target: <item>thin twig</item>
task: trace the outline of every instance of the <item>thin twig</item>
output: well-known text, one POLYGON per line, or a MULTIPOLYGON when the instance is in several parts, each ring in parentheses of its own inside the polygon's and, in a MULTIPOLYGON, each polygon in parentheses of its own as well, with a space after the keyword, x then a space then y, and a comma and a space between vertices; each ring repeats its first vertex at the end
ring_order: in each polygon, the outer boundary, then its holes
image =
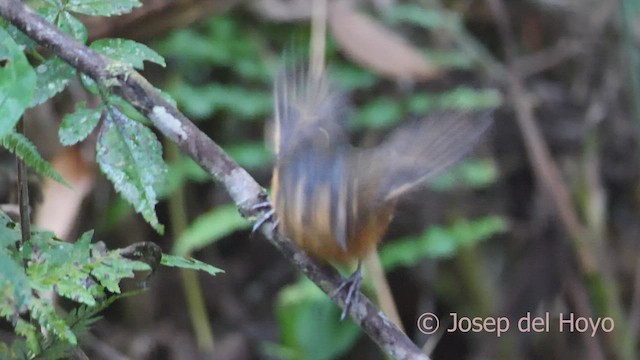
MULTIPOLYGON (((107 70, 117 68, 114 62, 101 56, 53 26, 18 0, 0 0, 0 15, 41 45, 46 47, 69 64, 99 82, 107 84, 116 84, 110 90, 119 95, 151 120, 154 126, 211 175, 214 179, 223 184, 242 215, 253 221, 265 214, 264 210, 256 210, 255 205, 264 202, 267 197, 265 192, 245 170, 239 166, 214 142, 181 113, 159 95, 155 88, 133 69, 117 73, 107 70)), ((359 301, 351 306, 349 313, 353 320, 386 352, 395 359, 428 359, 417 347, 361 293, 359 301)), ((341 281, 341 277, 335 269, 320 266, 292 242, 280 235, 271 231, 273 223, 268 222, 260 229, 266 238, 290 261, 303 273, 326 293, 331 294, 341 281)), ((346 292, 340 292, 333 299, 340 307, 344 307, 346 292)))
MULTIPOLYGON (((213 331, 211 327, 209 314, 205 303, 202 289, 198 277, 197 271, 190 269, 179 269, 185 300, 189 314, 193 330, 199 350, 205 353, 212 353, 215 347, 213 331)), ((188 226, 184 185, 181 185, 169 195, 168 200, 169 216, 172 232, 172 237, 177 240, 179 236, 183 233, 188 226)), ((171 141, 164 141, 164 146, 168 160, 174 163, 180 161, 179 149, 171 141)))
POLYGON ((405 331, 394 299, 378 253, 377 251, 372 251, 364 258, 364 264, 367 274, 370 278, 373 285, 374 285, 377 304, 398 327, 403 331, 405 331))
MULTIPOLYGON (((21 247, 29 243, 31 234, 30 229, 30 209, 28 189, 28 175, 25 162, 21 158, 17 157, 16 158, 18 194, 18 200, 20 216, 21 238, 21 247)), ((22 118, 16 126, 17 132, 24 134, 24 121, 22 118)), ((26 259, 24 259, 23 263, 26 269, 26 259)))
POLYGON ((556 66, 580 54, 584 53, 585 49, 585 44, 579 41, 570 39, 560 39, 557 43, 550 47, 539 51, 533 54, 525 56, 521 56, 515 61, 515 66, 521 79, 525 79, 529 77, 547 70, 556 66))
POLYGON ((528 155, 538 179, 550 194, 559 214, 560 219, 570 236, 575 241, 581 267, 588 274, 596 272, 598 267, 595 256, 584 242, 587 238, 582 224, 572 203, 567 187, 555 162, 550 155, 548 147, 534 118, 532 104, 526 93, 521 76, 518 72, 514 62, 517 57, 517 49, 504 6, 500 0, 487 0, 494 14, 500 37, 504 47, 508 71, 505 74, 509 91, 513 100, 516 113, 516 118, 523 137, 528 155))

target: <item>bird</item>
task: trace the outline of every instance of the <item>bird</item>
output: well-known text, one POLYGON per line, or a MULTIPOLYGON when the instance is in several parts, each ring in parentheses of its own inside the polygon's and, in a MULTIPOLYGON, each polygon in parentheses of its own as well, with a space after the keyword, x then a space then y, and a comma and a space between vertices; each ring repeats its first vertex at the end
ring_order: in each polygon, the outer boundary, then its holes
MULTIPOLYGON (((281 68, 273 83, 274 113, 272 124, 267 127, 276 158, 271 183, 271 209, 265 217, 275 216, 274 226, 281 234, 290 238, 312 257, 332 264, 351 264, 357 260, 357 269, 335 289, 333 296, 344 289, 348 290, 341 318, 344 319, 358 292, 361 280, 361 265, 363 257, 375 248, 383 237, 391 221, 398 199, 421 186, 426 180, 450 168, 472 149, 492 123, 492 111, 440 111, 403 123, 378 145, 371 147, 359 147, 351 144, 345 124, 347 106, 343 94, 335 90, 325 71, 313 71, 301 59, 294 56, 285 56, 281 68)), ((256 222, 255 230, 266 219, 256 222)))

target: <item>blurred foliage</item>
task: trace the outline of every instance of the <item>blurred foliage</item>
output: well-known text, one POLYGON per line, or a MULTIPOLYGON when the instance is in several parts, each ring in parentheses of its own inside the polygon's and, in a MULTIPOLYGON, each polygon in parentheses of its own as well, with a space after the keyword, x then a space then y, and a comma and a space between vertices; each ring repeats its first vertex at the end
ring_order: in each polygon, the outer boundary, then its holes
POLYGON ((240 216, 237 209, 234 205, 223 205, 215 208, 210 211, 199 216, 180 235, 174 245, 173 252, 179 255, 184 256, 209 245, 235 231, 249 228, 251 225, 248 221, 240 216))
POLYGON ((421 260, 425 258, 446 258, 455 255, 459 248, 465 246, 472 246, 497 234, 507 231, 508 227, 506 222, 501 216, 489 216, 474 220, 458 219, 448 226, 431 226, 418 236, 401 238, 383 246, 380 251, 380 258, 384 268, 388 271, 398 266, 414 266, 421 260))
MULTIPOLYGON (((101 135, 97 145, 97 161, 109 179, 113 181, 116 188, 157 231, 163 231, 155 214, 157 184, 165 167, 161 153, 161 148, 152 132, 145 126, 133 121, 117 109, 118 98, 113 95, 108 95, 105 88, 108 84, 97 85, 85 75, 85 83, 90 90, 102 95, 104 103, 96 109, 86 109, 83 104, 77 106, 75 113, 67 115, 60 128, 59 135, 63 144, 71 145, 85 139, 98 124, 100 117, 106 118, 100 130, 101 135)), ((3 105, 0 109, 0 116, 7 120, 0 122, 0 139, 3 147, 13 152, 40 173, 60 181, 60 177, 39 156, 36 149, 27 138, 15 133, 13 129, 23 112, 28 108, 44 102, 64 89, 77 71, 55 56, 45 57, 37 51, 32 41, 17 35, 20 31, 3 21, 0 28, 0 58, 8 60, 7 65, 0 68, 0 99, 3 105), (32 66, 23 52, 23 47, 36 64, 32 66)), ((38 13, 83 43, 87 39, 85 26, 71 13, 106 16, 121 14, 141 4, 136 1, 122 0, 106 4, 80 0, 69 1, 54 0, 50 1, 37 1, 33 3, 38 13)), ((110 71, 127 71, 128 67, 143 69, 143 61, 152 61, 164 67, 164 59, 149 47, 129 40, 117 39, 101 39, 91 44, 91 48, 107 56, 112 56, 123 65, 110 71)))
POLYGON ((180 104, 185 113, 192 118, 197 119, 207 118, 211 116, 216 112, 225 111, 238 118, 247 120, 254 119, 259 119, 270 113, 271 109, 271 102, 267 91, 253 91, 232 85, 222 86, 214 84, 196 87, 180 82, 169 84, 169 91, 180 104))
MULTIPOLYGON (((48 231, 32 229, 29 236, 22 236, 20 226, 0 211, 0 315, 12 324, 17 337, 11 345, 0 343, 0 358, 29 359, 39 358, 50 359, 68 358, 78 343, 78 339, 97 318, 96 314, 122 295, 120 281, 133 277, 135 271, 154 271, 159 262, 166 266, 202 270, 214 275, 222 270, 196 260, 167 255, 155 260, 160 251, 158 246, 149 242, 109 251, 102 243, 91 244, 93 231, 85 232, 76 242, 64 242, 48 231), (52 302, 49 291, 79 304, 66 316, 61 315, 52 302)), ((97 84, 85 77, 88 90, 100 93, 103 103, 97 109, 87 109, 84 103, 76 104, 76 111, 64 117, 59 132, 60 141, 65 145, 73 145, 85 139, 103 119, 97 144, 97 162, 115 187, 156 230, 163 232, 154 210, 157 200, 157 193, 166 172, 161 146, 153 132, 142 123, 134 121, 118 109, 119 99, 106 93, 107 84, 97 84)), ((39 153, 29 139, 14 129, 26 109, 44 102, 65 89, 77 71, 52 54, 46 59, 34 43, 2 19, 0 26, 0 116, 0 145, 39 173, 67 185, 65 181, 39 153)), ((141 4, 137 1, 125 0, 98 2, 88 0, 32 1, 39 14, 82 42, 87 40, 87 30, 71 13, 106 16, 122 14, 141 4)), ((144 60, 164 65, 164 59, 145 45, 122 39, 103 39, 93 43, 91 48, 108 56, 114 56, 119 63, 108 71, 125 72, 133 68, 142 69, 144 60)))
POLYGON ((72 323, 67 322, 55 309, 46 294, 50 290, 59 295, 89 307, 99 307, 100 304, 121 293, 119 284, 122 279, 134 277, 134 271, 145 271, 152 270, 149 264, 124 257, 120 250, 107 251, 103 243, 91 244, 92 231, 86 232, 74 243, 69 243, 56 238, 53 233, 46 231, 32 230, 30 242, 21 243, 20 225, 14 222, 4 213, 0 212, 0 291, 0 315, 13 324, 17 334, 26 339, 26 352, 32 356, 46 352, 47 346, 59 342, 68 344, 68 349, 77 344, 77 335, 72 328, 72 323), (49 337, 46 345, 41 334, 42 329, 49 331, 55 338, 49 337), (29 318, 35 322, 30 323, 29 318))
POLYGON ((495 162, 490 159, 469 159, 463 161, 449 171, 437 176, 429 181, 429 187, 438 191, 443 191, 452 190, 461 187, 476 188, 476 189, 488 187, 494 184, 498 178, 498 174, 495 162))
POLYGON ((43 159, 31 141, 22 134, 13 131, 8 133, 0 139, 0 145, 8 151, 14 154, 41 175, 47 176, 67 186, 69 186, 58 173, 48 162, 43 159))
POLYGON ((154 45, 158 52, 173 62, 175 70, 165 88, 178 102, 179 106, 191 119, 204 119, 223 112, 237 120, 256 120, 263 121, 271 112, 270 80, 269 65, 264 59, 262 45, 257 37, 233 19, 226 17, 215 17, 193 29, 178 30, 154 45), (215 83, 203 84, 203 75, 210 72, 214 78, 220 78, 215 83))
MULTIPOLYGON (((30 336, 25 339, 16 339, 10 346, 0 341, 0 358, 5 359, 25 360, 36 359, 54 360, 59 359, 67 359, 71 357, 73 353, 73 348, 67 343, 58 339, 57 337, 45 336, 42 332, 32 333, 33 327, 30 323, 18 320, 16 327, 16 333, 25 336, 30 336), (39 349, 33 352, 32 348, 39 349)), ((63 317, 64 323, 58 323, 62 326, 66 326, 76 338, 82 338, 88 331, 91 325, 102 318, 96 314, 108 306, 115 300, 136 293, 130 293, 117 296, 112 296, 107 300, 95 306, 80 305, 63 317)), ((44 300, 39 300, 35 301, 40 303, 44 300)))
POLYGON ((278 359, 319 360, 325 360, 334 359, 344 354, 362 334, 359 328, 352 322, 339 322, 340 310, 315 284, 303 277, 299 281, 282 289, 278 296, 276 314, 278 321, 280 333, 280 344, 274 344, 270 343, 265 345, 264 350, 267 354, 278 359))
POLYGON ((177 268, 204 271, 208 273, 213 276, 224 271, 220 269, 198 260, 192 258, 180 256, 176 256, 167 254, 163 254, 161 260, 161 265, 169 267, 175 267, 177 268))
POLYGON ((27 59, 19 45, 11 38, 5 29, 0 28, 0 58, 3 62, 3 66, 0 67, 0 105, 0 117, 4 121, 0 121, 0 138, 4 138, 6 134, 10 133, 30 103, 33 95, 37 80, 34 69, 29 64, 27 59))

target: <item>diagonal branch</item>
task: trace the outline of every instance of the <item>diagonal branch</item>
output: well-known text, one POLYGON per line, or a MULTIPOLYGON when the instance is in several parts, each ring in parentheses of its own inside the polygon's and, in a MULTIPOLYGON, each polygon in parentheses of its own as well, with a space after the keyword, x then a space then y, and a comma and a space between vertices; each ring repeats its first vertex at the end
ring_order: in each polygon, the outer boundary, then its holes
MULTIPOLYGON (((243 216, 254 221, 265 213, 253 209, 256 204, 263 202, 267 196, 265 192, 247 172, 236 164, 221 148, 201 131, 188 119, 159 95, 153 86, 134 70, 118 71, 113 70, 120 68, 117 63, 96 53, 50 24, 18 0, 0 0, 0 15, 6 19, 39 44, 48 48, 69 64, 102 84, 110 84, 110 90, 122 97, 144 115, 149 118, 156 128, 172 141, 185 153, 192 158, 217 181, 223 184, 243 216)), ((413 343, 364 296, 360 294, 358 303, 353 304, 350 310, 350 316, 382 349, 395 359, 416 359, 429 360, 413 343)), ((282 252, 285 257, 327 294, 331 294, 340 282, 341 277, 334 269, 318 265, 293 243, 279 234, 275 234, 269 230, 272 224, 264 224, 262 232, 269 241, 282 252)), ((340 307, 344 307, 346 293, 342 292, 332 298, 340 307)))

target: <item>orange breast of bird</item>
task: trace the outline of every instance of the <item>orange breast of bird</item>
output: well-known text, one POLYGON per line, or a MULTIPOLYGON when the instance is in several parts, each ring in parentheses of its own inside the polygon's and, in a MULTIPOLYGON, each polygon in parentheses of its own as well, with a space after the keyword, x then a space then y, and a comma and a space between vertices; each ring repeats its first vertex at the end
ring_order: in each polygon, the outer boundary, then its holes
POLYGON ((352 150, 345 144, 325 137, 326 131, 318 128, 318 134, 310 136, 308 141, 302 141, 300 145, 288 152, 277 164, 272 181, 272 187, 275 210, 280 221, 279 230, 292 239, 311 256, 330 262, 345 263, 361 258, 374 248, 382 238, 389 224, 393 210, 393 204, 378 206, 371 181, 359 179, 357 161, 352 150))

